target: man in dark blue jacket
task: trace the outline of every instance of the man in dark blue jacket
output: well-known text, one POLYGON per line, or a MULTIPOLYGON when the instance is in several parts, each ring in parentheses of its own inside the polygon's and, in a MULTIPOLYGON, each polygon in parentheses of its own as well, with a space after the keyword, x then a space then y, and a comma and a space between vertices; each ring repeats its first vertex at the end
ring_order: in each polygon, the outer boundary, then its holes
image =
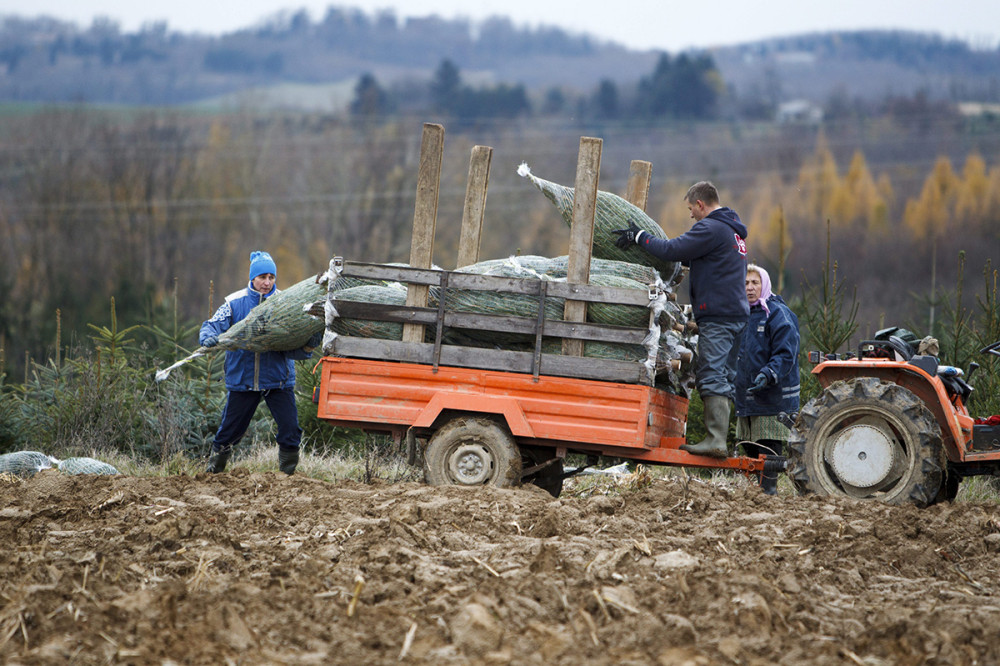
MULTIPOLYGON (((242 439, 261 400, 265 401, 277 425, 280 470, 289 475, 294 474, 299 458, 299 446, 302 432, 299 426, 294 394, 295 376, 294 360, 310 358, 314 345, 312 340, 302 349, 284 352, 254 352, 240 349, 226 351, 225 382, 229 392, 219 428, 214 440, 207 470, 214 473, 223 472, 232 452, 232 447, 242 439)), ((276 287, 276 264, 267 252, 255 251, 250 254, 249 283, 247 287, 226 297, 225 303, 200 328, 199 340, 202 347, 216 346, 219 336, 248 315, 252 309, 280 291, 276 287)))
POLYGON ((624 248, 633 243, 655 256, 668 261, 679 261, 690 267, 689 278, 690 299, 694 318, 699 330, 695 371, 696 386, 704 404, 706 438, 695 444, 684 444, 680 448, 694 454, 720 458, 729 456, 726 444, 739 346, 737 342, 748 318, 749 308, 745 293, 747 229, 734 210, 720 205, 718 191, 712 183, 704 181, 692 185, 684 197, 695 223, 687 232, 671 240, 658 239, 630 223, 630 228, 618 230, 617 246, 624 248))

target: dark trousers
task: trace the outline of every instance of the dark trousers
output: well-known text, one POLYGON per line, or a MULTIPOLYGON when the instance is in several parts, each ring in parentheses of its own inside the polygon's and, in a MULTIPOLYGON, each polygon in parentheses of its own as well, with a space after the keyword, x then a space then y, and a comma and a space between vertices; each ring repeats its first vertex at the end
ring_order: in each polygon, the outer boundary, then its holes
POLYGON ((239 442, 245 434, 262 398, 266 403, 277 426, 277 442, 281 448, 299 448, 302 431, 299 427, 293 387, 262 391, 230 391, 222 415, 222 421, 213 444, 213 452, 227 450, 239 442))

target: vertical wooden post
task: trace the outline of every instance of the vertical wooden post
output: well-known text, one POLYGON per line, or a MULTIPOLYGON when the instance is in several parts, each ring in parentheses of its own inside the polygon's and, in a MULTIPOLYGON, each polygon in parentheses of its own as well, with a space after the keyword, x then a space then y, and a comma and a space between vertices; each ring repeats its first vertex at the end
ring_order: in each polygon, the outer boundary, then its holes
POLYGON ((629 176, 626 196, 626 200, 641 209, 645 211, 647 206, 652 166, 650 162, 639 160, 633 160, 630 164, 629 176))
MULTIPOLYGON (((602 146, 602 138, 581 137, 574 188, 574 200, 568 263, 567 281, 571 283, 589 284, 589 277, 597 199, 602 146)), ((569 300, 565 302, 564 317, 567 322, 582 322, 586 320, 587 302, 569 300)), ((584 340, 563 338, 562 350, 564 355, 583 356, 584 340)))
POLYGON ((479 262, 481 239, 492 153, 492 147, 476 145, 472 150, 462 222, 457 263, 457 267, 467 266, 479 262))
MULTIPOLYGON (((416 268, 431 268, 432 262, 440 184, 441 169, 443 158, 444 128, 440 124, 424 123, 423 128, 418 174, 410 257, 409 264, 416 268)), ((426 307, 429 289, 428 285, 417 285, 409 284, 407 292, 406 305, 412 307, 426 307)), ((407 323, 403 327, 402 338, 403 342, 424 342, 424 325, 407 323)))

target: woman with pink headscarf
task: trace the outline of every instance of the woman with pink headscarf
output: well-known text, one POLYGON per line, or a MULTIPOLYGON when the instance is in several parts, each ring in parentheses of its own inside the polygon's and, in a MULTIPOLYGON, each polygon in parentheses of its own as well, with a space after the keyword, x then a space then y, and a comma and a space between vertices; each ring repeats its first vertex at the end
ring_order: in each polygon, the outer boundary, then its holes
MULTIPOLYGON (((779 295, 772 293, 770 279, 766 269, 751 263, 747 268, 746 292, 750 308, 750 318, 741 338, 735 387, 735 401, 737 421, 736 436, 750 457, 762 455, 783 455, 783 448, 790 430, 776 419, 781 412, 791 414, 799 410, 799 370, 798 366, 799 332, 797 317, 779 295)), ((760 483, 764 492, 772 495, 777 493, 777 473, 761 475, 760 483)))

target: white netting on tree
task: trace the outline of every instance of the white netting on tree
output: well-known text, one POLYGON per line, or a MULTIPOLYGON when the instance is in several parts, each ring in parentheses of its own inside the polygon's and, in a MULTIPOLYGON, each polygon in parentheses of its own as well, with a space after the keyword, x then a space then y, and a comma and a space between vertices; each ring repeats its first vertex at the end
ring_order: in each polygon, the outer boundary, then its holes
POLYGON ((32 476, 40 470, 54 467, 58 461, 43 453, 32 451, 20 451, 0 455, 0 473, 8 473, 23 477, 32 476))

